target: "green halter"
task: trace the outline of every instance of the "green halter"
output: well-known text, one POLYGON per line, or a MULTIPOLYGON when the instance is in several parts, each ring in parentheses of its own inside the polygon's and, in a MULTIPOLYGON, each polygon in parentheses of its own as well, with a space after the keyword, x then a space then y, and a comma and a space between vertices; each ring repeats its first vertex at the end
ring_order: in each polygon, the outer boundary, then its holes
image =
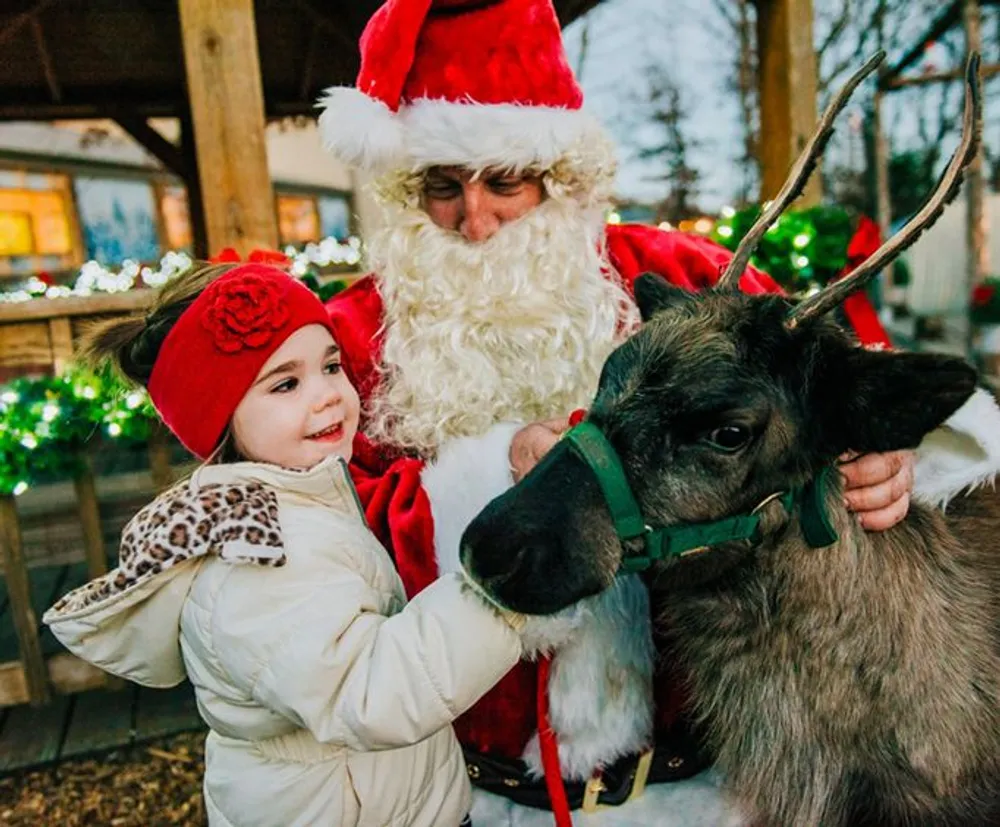
POLYGON ((622 542, 642 538, 644 547, 644 554, 625 554, 620 568, 630 572, 643 572, 655 561, 699 553, 728 542, 745 541, 756 545, 761 539, 759 510, 763 504, 777 498, 789 514, 798 507, 802 533, 811 548, 827 547, 838 539, 824 508, 826 490, 831 469, 825 467, 808 485, 772 495, 751 513, 705 523, 695 523, 653 528, 646 523, 629 485, 620 458, 599 428, 589 422, 582 422, 565 433, 564 437, 582 460, 591 468, 601 488, 619 538, 622 542))

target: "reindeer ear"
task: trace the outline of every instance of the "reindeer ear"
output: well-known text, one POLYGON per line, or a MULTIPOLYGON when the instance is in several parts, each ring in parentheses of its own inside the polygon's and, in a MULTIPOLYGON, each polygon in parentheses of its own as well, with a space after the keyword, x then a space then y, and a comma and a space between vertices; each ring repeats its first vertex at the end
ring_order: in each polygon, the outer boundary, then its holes
POLYGON ((644 323, 657 314, 680 301, 691 299, 691 295, 688 291, 670 284, 662 277, 654 273, 649 272, 641 274, 633 282, 634 295, 644 323))
POLYGON ((822 407, 826 444, 840 451, 879 452, 916 447, 926 434, 938 427, 966 402, 975 390, 977 377, 975 369, 962 359, 938 354, 920 353, 880 352, 853 347, 828 375, 819 379, 826 402, 822 407))

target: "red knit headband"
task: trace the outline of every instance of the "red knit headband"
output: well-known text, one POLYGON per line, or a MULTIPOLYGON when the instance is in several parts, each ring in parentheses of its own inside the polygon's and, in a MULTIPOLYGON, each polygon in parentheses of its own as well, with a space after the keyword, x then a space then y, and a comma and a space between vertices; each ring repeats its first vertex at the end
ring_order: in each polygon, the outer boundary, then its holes
POLYGON ((334 334, 327 311, 318 297, 302 283, 275 267, 253 263, 234 268, 211 283, 180 316, 161 346, 148 385, 149 396, 167 426, 189 450, 202 459, 211 455, 218 445, 238 405, 270 356, 292 333, 309 324, 320 324, 334 334))

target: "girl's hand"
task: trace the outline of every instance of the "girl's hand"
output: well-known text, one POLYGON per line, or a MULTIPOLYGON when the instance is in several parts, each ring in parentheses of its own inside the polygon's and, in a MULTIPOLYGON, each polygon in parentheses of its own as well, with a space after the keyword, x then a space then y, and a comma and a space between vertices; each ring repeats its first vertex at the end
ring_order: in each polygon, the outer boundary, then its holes
POLYGON ((844 496, 847 507, 857 513, 862 526, 868 530, 879 531, 886 530, 901 521, 907 514, 914 483, 915 454, 911 450, 843 456, 839 468, 845 482, 844 496))
POLYGON ((516 433, 511 443, 509 458, 512 477, 515 483, 520 481, 552 447, 569 427, 569 417, 563 417, 529 424, 516 433))

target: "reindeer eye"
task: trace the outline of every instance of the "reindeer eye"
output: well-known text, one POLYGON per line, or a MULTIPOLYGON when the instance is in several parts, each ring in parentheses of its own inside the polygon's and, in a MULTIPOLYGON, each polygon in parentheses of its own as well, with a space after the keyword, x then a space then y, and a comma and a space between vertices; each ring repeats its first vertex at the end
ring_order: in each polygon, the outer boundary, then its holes
POLYGON ((748 427, 739 425, 728 425, 714 429, 703 439, 711 448, 729 453, 733 453, 745 447, 750 441, 752 437, 751 431, 748 427))

